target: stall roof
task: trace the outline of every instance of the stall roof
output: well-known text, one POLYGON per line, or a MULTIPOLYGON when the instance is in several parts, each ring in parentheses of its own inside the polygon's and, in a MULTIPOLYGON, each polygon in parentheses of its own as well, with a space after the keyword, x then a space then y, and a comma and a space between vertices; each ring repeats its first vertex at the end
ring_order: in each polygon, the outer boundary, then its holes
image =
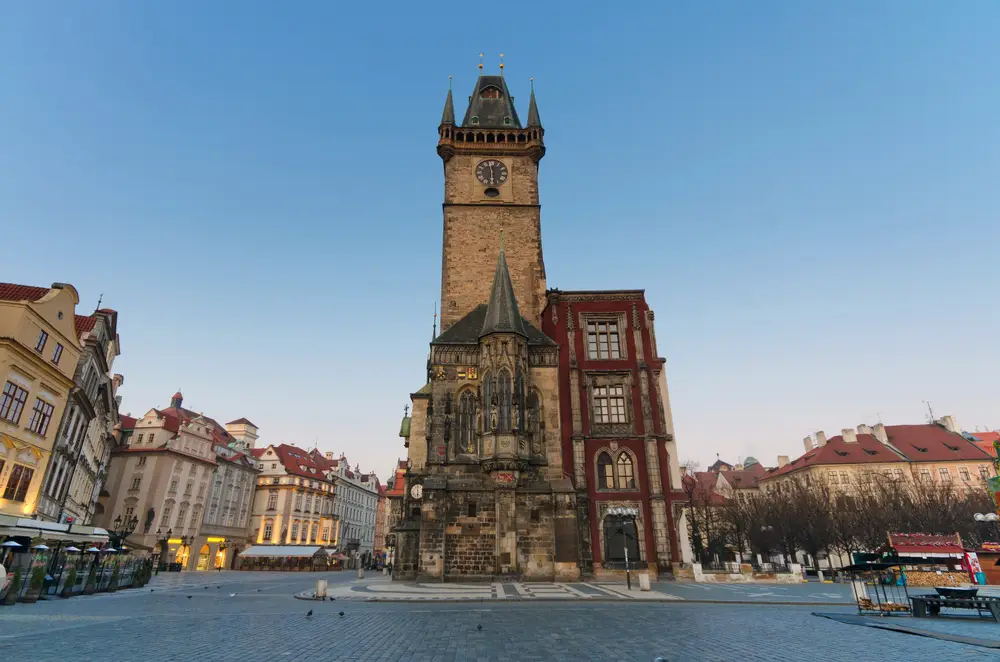
POLYGON ((888 537, 888 544, 878 551, 892 551, 898 556, 941 557, 949 557, 955 555, 963 555, 964 547, 958 534, 944 535, 890 533, 888 537))
POLYGON ((327 556, 326 550, 321 546, 285 545, 256 545, 248 548, 240 553, 239 556, 244 557, 294 557, 301 558, 321 556, 327 556))
POLYGON ((63 523, 50 522, 41 520, 4 515, 0 515, 0 537, 6 536, 13 537, 21 536, 32 538, 39 536, 48 541, 78 542, 95 543, 106 543, 109 539, 108 533, 104 528, 63 523))

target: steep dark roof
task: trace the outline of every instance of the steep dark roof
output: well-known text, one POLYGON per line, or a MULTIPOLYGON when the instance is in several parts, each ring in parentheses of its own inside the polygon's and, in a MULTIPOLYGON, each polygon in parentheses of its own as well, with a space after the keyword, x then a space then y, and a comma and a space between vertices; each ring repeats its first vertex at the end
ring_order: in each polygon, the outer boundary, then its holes
MULTIPOLYGON (((432 344, 437 345, 460 344, 478 344, 487 311, 487 304, 481 304, 471 311, 464 317, 456 322, 434 340, 432 344)), ((557 344, 528 321, 521 318, 522 323, 529 346, 552 346, 557 344)))
POLYGON ((484 321, 480 334, 481 337, 493 333, 515 333, 522 336, 527 337, 514 293, 511 279, 505 257, 505 252, 501 241, 501 246, 496 266, 492 288, 484 321))
POLYGON ((455 125, 455 116, 454 111, 452 90, 449 88, 441 120, 441 125, 455 125))
POLYGON ((477 80, 472 96, 462 124, 463 128, 479 127, 484 128, 522 128, 510 93, 502 76, 481 76, 477 80), (491 88, 499 91, 499 95, 495 98, 483 98, 483 91, 491 88), (504 117, 508 117, 512 120, 510 124, 504 124, 504 117), (478 123, 473 124, 471 120, 474 116, 478 118, 478 123))
POLYGON ((531 91, 527 124, 528 127, 541 126, 541 124, 533 88, 531 91))

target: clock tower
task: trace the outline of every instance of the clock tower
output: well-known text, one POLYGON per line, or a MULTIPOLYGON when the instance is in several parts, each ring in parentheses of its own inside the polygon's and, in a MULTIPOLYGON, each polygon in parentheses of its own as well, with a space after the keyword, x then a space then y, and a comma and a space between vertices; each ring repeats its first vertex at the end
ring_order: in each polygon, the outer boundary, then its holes
POLYGON ((442 332, 489 299, 502 231, 507 263, 521 315, 540 329, 540 317, 546 301, 546 279, 542 253, 538 178, 539 162, 545 153, 544 136, 532 88, 526 124, 522 125, 501 70, 501 76, 479 75, 462 122, 456 123, 452 93, 449 89, 439 129, 438 152, 444 163, 443 236, 441 294, 441 328, 442 332))

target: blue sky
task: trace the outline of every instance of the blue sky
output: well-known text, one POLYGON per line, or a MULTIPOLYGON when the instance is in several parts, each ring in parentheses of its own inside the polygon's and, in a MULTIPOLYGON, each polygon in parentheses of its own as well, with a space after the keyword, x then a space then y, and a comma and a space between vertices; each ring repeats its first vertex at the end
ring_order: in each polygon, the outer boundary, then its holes
POLYGON ((34 284, 73 282, 90 310, 99 298, 120 312, 124 410, 140 414, 182 387, 188 406, 225 421, 246 415, 260 426, 264 438, 341 452, 385 478, 404 450, 396 434, 407 395, 422 384, 433 306, 439 294, 442 172, 434 143, 450 74, 462 114, 482 50, 488 72, 495 72, 499 52, 523 117, 533 76, 549 152, 540 167, 544 248, 550 288, 644 288, 656 315, 659 348, 666 358, 681 457, 702 460, 799 453, 805 434, 883 420, 887 424, 921 422, 929 400, 938 416, 952 413, 965 428, 1000 426, 996 245, 1000 236, 997 3, 867 2, 476 3, 450 9, 418 3, 51 2, 10 5, 0 28, 0 215, 4 252, 0 280, 34 284))

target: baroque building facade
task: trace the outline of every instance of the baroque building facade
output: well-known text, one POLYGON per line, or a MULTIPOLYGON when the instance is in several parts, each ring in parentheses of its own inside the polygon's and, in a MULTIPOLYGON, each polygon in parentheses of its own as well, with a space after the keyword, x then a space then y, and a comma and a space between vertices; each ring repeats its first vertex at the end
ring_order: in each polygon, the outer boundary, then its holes
MULTIPOLYGON (((437 150, 444 163, 441 332, 431 341, 426 384, 411 395, 412 408, 400 428, 409 456, 389 495, 395 578, 457 580, 515 577, 526 580, 571 580, 595 574, 595 565, 614 573, 615 563, 605 552, 607 536, 638 541, 638 559, 655 573, 681 561, 671 503, 679 493, 679 477, 662 360, 656 354, 651 317, 641 292, 567 293, 547 289, 542 251, 538 171, 545 152, 544 134, 533 89, 524 126, 520 121, 504 76, 479 75, 461 125, 457 123, 450 89, 439 128, 437 150), (640 314, 641 318, 615 337, 621 357, 594 357, 591 365, 583 354, 587 324, 640 314), (605 523, 610 505, 635 505, 636 521, 605 523), (622 483, 598 487, 597 473, 622 483), (576 323, 569 308, 576 304, 581 317, 576 323), (619 474, 608 474, 605 457, 619 474)), ((616 560, 620 545, 609 548, 616 560)))
POLYGON ((101 497, 101 513, 96 520, 99 526, 109 527, 116 517, 138 517, 138 527, 126 540, 131 549, 147 551, 162 564, 175 564, 184 570, 208 570, 232 566, 232 561, 250 542, 248 531, 252 502, 258 470, 255 461, 239 451, 239 442, 216 420, 183 407, 183 394, 177 392, 172 396, 169 408, 154 408, 138 419, 122 415, 120 441, 112 453, 106 488, 101 497))
MULTIPOLYGON (((0 283, 0 378, 2 385, 0 396, 0 516, 31 517, 37 515, 44 476, 57 446, 59 426, 76 385, 74 378, 82 351, 75 324, 75 311, 80 299, 77 290, 71 285, 56 282, 50 288, 0 283)), ((0 534, 7 525, 0 522, 0 534)))
POLYGON ((75 315, 75 324, 82 350, 76 369, 73 388, 57 434, 54 453, 43 483, 38 511, 40 518, 52 521, 69 521, 80 524, 88 524, 100 508, 98 501, 107 474, 111 453, 115 446, 119 419, 117 390, 123 384, 123 376, 112 373, 114 361, 121 351, 117 328, 117 312, 110 309, 99 309, 89 316, 75 315))

